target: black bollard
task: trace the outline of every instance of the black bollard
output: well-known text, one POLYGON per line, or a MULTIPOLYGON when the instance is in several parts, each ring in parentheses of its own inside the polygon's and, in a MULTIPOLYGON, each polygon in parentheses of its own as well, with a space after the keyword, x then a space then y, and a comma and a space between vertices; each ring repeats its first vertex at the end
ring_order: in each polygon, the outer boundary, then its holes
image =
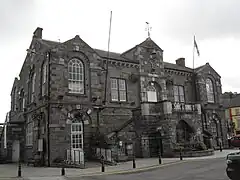
POLYGON ((18 177, 21 177, 21 173, 22 175, 21 170, 21 164, 19 160, 18 171, 18 177))
POLYGON ((101 156, 101 171, 104 172, 105 172, 104 158, 105 157, 101 156))
POLYGON ((159 150, 159 164, 162 164, 161 153, 159 150))
POLYGON ((133 167, 135 170, 136 166, 135 157, 133 157, 133 167))
POLYGON ((65 176, 65 168, 63 166, 61 170, 61 175, 64 176, 65 176))
POLYGON ((220 152, 222 152, 222 145, 220 143, 219 149, 220 147, 220 152))
POLYGON ((180 149, 180 160, 183 160, 182 153, 182 149, 180 149))

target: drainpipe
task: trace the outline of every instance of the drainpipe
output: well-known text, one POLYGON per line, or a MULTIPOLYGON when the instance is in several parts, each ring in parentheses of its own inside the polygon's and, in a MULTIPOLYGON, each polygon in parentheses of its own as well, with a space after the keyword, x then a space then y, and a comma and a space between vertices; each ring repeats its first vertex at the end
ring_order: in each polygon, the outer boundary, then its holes
POLYGON ((46 53, 48 53, 48 87, 47 85, 48 89, 48 96, 47 111, 47 138, 48 146, 47 144, 48 150, 47 148, 48 154, 48 167, 50 167, 50 126, 49 128, 50 120, 50 101, 49 103, 50 99, 50 78, 51 80, 50 75, 50 54, 51 56, 50 50, 46 53))

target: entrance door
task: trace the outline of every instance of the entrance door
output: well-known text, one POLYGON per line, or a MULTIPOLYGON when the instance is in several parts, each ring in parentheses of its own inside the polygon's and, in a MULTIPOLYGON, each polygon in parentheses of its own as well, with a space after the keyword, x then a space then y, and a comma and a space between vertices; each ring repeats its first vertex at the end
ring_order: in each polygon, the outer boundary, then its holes
POLYGON ((160 136, 159 137, 159 133, 153 133, 149 138, 149 145, 150 157, 157 157, 159 154, 159 150, 162 156, 163 153, 162 140, 160 136))
POLYGON ((71 128, 71 158, 74 163, 83 164, 84 164, 84 159, 83 142, 83 124, 81 123, 72 123, 71 128))
POLYGON ((15 140, 14 142, 13 140, 12 149, 12 162, 18 162, 19 161, 20 151, 20 145, 19 140, 15 140))

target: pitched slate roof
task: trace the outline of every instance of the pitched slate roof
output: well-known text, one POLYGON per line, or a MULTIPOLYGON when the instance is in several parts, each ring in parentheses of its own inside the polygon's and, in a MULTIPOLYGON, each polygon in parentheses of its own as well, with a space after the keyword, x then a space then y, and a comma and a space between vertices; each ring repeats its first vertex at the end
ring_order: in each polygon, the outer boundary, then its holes
MULTIPOLYGON (((191 68, 187 67, 179 66, 179 65, 167 62, 164 62, 164 68, 167 69, 177 70, 179 71, 192 72, 193 70, 191 68)), ((122 57, 122 53, 110 52, 109 53, 109 59, 114 60, 127 62, 131 62, 138 63, 138 61, 134 61, 134 60, 131 61, 127 59, 122 57)), ((42 39, 43 40, 38 40, 41 42, 44 44, 45 44, 50 47, 55 46, 60 44, 59 42, 42 39)), ((108 52, 103 50, 98 49, 94 49, 97 54, 101 57, 105 59, 108 57, 108 52)), ((201 67, 195 68, 198 69, 204 66, 199 66, 201 67)), ((125 54, 127 52, 126 50, 125 54)), ((67 42, 70 40, 66 41, 67 42)), ((140 44, 142 44, 141 42, 140 44)))

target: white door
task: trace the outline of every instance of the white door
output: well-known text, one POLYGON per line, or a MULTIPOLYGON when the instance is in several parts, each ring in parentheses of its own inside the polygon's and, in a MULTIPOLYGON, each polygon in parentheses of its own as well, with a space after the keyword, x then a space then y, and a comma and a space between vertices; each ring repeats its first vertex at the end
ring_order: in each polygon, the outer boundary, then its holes
POLYGON ((83 142, 83 124, 81 123, 72 123, 71 128, 71 160, 75 163, 84 164, 84 159, 83 142))
POLYGON ((15 140, 14 142, 13 140, 12 149, 12 162, 18 162, 20 154, 20 145, 19 140, 15 140))

